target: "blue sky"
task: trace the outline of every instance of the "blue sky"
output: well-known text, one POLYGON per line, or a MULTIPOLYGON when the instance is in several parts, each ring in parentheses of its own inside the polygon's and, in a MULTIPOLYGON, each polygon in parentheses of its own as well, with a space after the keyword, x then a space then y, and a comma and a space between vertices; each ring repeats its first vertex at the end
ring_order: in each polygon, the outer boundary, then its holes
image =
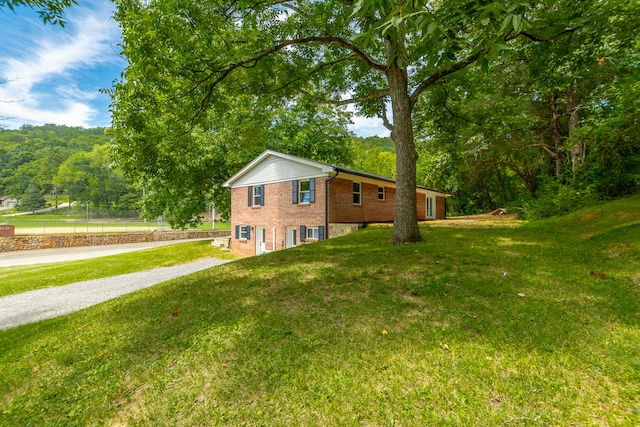
MULTIPOLYGON (((109 98, 99 90, 111 87, 126 65, 126 61, 118 55, 120 39, 120 29, 111 17, 114 5, 108 0, 80 0, 79 4, 68 9, 66 13, 66 26, 44 25, 36 12, 28 8, 18 8, 15 14, 6 8, 0 8, 0 38, 3 42, 0 51, 0 122, 5 128, 15 129, 25 124, 38 125, 51 123, 62 125, 90 127, 110 127, 109 98)), ((380 120, 354 117, 351 130, 359 136, 388 135, 380 120)))

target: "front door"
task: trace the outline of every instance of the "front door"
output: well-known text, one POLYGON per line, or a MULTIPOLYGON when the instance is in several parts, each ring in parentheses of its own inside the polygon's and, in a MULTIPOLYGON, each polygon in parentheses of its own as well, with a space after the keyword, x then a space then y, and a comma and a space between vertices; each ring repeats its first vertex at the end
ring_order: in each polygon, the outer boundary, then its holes
POLYGON ((297 243, 297 228, 295 227, 286 227, 286 248, 296 247, 297 243))
POLYGON ((436 219, 435 204, 435 198, 436 197, 427 195, 426 198, 426 218, 429 219, 436 219))
POLYGON ((256 255, 260 255, 266 252, 266 231, 264 226, 256 226, 256 255))

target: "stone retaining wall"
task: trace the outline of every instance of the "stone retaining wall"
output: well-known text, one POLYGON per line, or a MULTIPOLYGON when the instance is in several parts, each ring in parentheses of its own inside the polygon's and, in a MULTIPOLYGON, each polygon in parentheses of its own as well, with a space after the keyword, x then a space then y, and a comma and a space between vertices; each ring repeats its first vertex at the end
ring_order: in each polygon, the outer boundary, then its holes
POLYGON ((92 246, 116 244, 136 243, 204 238, 212 238, 226 236, 230 236, 230 231, 222 230, 210 230, 208 231, 174 231, 109 234, 60 235, 23 236, 13 237, 0 237, 0 252, 57 248, 87 246, 92 246))
POLYGON ((341 236, 355 232, 363 228, 364 225, 361 223, 329 223, 329 232, 328 237, 332 238, 341 236))

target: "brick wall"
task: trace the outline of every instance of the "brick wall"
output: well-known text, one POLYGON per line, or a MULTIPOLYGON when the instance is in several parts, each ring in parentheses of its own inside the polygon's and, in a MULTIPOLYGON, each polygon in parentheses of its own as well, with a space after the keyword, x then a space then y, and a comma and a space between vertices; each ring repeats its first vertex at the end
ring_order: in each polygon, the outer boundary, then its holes
POLYGON ((208 231, 174 231, 142 233, 100 234, 72 235, 19 236, 17 237, 0 237, 0 252, 71 247, 134 243, 204 238, 211 238, 225 236, 229 236, 230 231, 216 230, 210 230, 208 231))
POLYGON ((329 182, 329 222, 334 223, 351 223, 374 222, 382 222, 393 221, 394 213, 396 192, 395 188, 385 187, 385 201, 378 200, 378 185, 363 183, 361 185, 361 205, 353 205, 353 180, 342 179, 338 177, 329 182))
POLYGON ((291 226, 297 229, 297 244, 300 244, 300 224, 309 227, 325 226, 325 178, 317 178, 315 185, 315 203, 308 203, 292 204, 292 181, 269 184, 264 185, 264 206, 248 206, 248 187, 233 188, 231 192, 231 221, 233 229, 231 231, 231 248, 236 252, 243 255, 254 255, 256 251, 256 226, 265 226, 265 247, 267 251, 284 249, 286 245, 286 227, 291 226), (250 236, 248 240, 236 238, 234 228, 238 225, 247 225, 251 227, 250 236))
POLYGON ((436 219, 445 219, 446 217, 446 199, 447 198, 443 197, 436 196, 436 219))
POLYGON ((0 237, 14 237, 15 235, 15 226, 13 225, 0 225, 0 237))
MULTIPOLYGON (((396 188, 385 187, 385 201, 378 200, 378 185, 365 183, 361 183, 361 205, 353 205, 353 180, 336 178, 329 183, 330 206, 329 211, 329 222, 336 223, 392 222, 394 218, 396 188)), ((417 212, 418 220, 426 220, 426 195, 422 193, 417 193, 417 212)), ((445 197, 436 197, 438 219, 443 219, 445 211, 445 197)))
MULTIPOLYGON (((256 254, 256 227, 261 226, 265 228, 264 238, 266 251, 278 250, 286 248, 286 227, 296 227, 297 244, 300 244, 300 226, 316 227, 325 225, 325 178, 317 178, 315 186, 315 203, 292 204, 292 181, 268 184, 264 186, 264 206, 248 206, 248 187, 233 188, 231 192, 231 248, 237 253, 250 256, 256 254), (250 226, 250 239, 235 238, 235 226, 250 226)), ((385 201, 378 200, 378 184, 361 183, 361 205, 353 205, 353 181, 338 177, 329 181, 329 221, 332 225, 343 223, 392 222, 394 217, 396 189, 391 187, 385 187, 385 201)), ((426 195, 417 193, 417 212, 419 221, 426 219, 426 195)), ((443 197, 436 197, 436 212, 438 218, 444 218, 445 206, 443 197)))

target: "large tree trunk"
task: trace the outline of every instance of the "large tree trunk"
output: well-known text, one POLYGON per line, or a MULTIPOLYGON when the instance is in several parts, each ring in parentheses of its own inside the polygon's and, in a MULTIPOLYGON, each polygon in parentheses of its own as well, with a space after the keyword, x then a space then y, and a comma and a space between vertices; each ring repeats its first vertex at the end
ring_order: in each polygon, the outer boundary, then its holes
POLYGON ((563 160, 561 153, 562 140, 561 139, 561 126, 560 121, 561 115, 558 111, 557 105, 558 99, 558 94, 555 90, 552 95, 549 103, 551 114, 551 127, 554 151, 553 149, 552 157, 555 162, 555 176, 558 180, 562 174, 563 160))
MULTIPOLYGON (((571 85, 566 89, 565 96, 565 101, 567 113, 569 117, 568 124, 568 134, 570 142, 573 134, 579 127, 579 107, 576 105, 573 85, 571 85)), ((570 147, 572 170, 575 171, 576 167, 584 162, 586 148, 583 141, 578 141, 570 147)))
POLYGON ((387 71, 387 77, 390 91, 393 115, 393 130, 391 137, 394 142, 396 150, 396 203, 394 215, 394 226, 391 244, 399 244, 411 242, 417 242, 422 240, 417 223, 416 172, 416 164, 418 156, 414 144, 412 124, 412 105, 408 93, 408 77, 407 70, 396 65, 394 60, 387 71))

